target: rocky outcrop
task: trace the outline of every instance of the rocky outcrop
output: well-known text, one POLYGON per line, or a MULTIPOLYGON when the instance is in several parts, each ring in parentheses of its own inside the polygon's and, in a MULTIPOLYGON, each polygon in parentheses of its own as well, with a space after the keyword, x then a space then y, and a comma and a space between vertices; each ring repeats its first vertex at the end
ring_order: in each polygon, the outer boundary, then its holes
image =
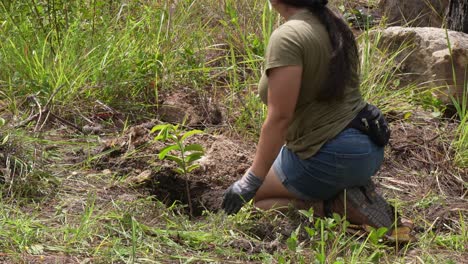
POLYGON ((468 96, 466 85, 468 81, 468 34, 436 28, 415 28, 391 27, 386 29, 382 32, 380 46, 388 49, 389 54, 403 49, 404 45, 410 45, 402 51, 397 58, 398 62, 401 63, 400 70, 403 74, 403 84, 414 83, 425 87, 439 88, 440 91, 435 94, 442 102, 450 104, 451 102, 450 96, 468 96))
POLYGON ((387 22, 391 25, 396 26, 406 25, 416 27, 441 27, 445 16, 448 10, 449 0, 380 0, 379 6, 381 10, 387 18, 387 22))

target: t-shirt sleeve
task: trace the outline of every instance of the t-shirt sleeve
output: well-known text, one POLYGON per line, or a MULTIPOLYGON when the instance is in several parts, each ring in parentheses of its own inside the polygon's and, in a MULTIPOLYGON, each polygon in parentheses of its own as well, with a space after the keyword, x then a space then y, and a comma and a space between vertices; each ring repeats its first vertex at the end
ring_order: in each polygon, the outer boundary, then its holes
POLYGON ((303 55, 302 46, 300 43, 298 35, 292 27, 288 26, 284 26, 277 29, 271 36, 268 44, 266 53, 265 58, 265 65, 264 69, 267 74, 268 70, 273 68, 285 66, 299 65, 303 65, 303 55))

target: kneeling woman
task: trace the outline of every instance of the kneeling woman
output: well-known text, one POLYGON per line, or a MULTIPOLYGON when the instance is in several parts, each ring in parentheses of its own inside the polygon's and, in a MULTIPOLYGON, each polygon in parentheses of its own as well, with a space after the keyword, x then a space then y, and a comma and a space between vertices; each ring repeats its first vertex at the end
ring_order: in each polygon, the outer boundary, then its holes
MULTIPOLYGON (((306 208, 313 205, 317 215, 325 215, 323 201, 333 201, 343 194, 343 190, 361 186, 368 189, 371 176, 375 174, 381 165, 384 153, 383 146, 376 145, 367 135, 356 129, 349 126, 353 119, 368 106, 363 99, 359 90, 359 63, 357 46, 352 32, 345 22, 339 18, 327 7, 327 0, 270 0, 272 5, 287 21, 271 34, 265 57, 265 64, 259 86, 259 93, 263 102, 268 105, 268 113, 262 129, 253 164, 241 179, 232 184, 226 192, 223 203, 224 210, 229 214, 236 213, 246 201, 254 199, 255 206, 264 209, 283 207, 292 204, 299 208, 306 208)), ((325 205, 325 209, 339 211, 338 207, 334 202, 325 205)), ((361 216, 357 216, 354 222, 366 221, 361 216)))

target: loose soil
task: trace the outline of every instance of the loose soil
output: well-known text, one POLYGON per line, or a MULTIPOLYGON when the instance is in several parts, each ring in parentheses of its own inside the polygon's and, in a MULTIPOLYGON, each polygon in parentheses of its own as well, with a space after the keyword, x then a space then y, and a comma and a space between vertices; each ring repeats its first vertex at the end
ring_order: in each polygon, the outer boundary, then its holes
POLYGON ((223 190, 242 175, 252 162, 252 155, 255 151, 254 144, 245 142, 240 139, 234 139, 221 135, 214 135, 204 134, 195 136, 190 140, 202 145, 205 150, 205 155, 199 162, 200 168, 189 175, 187 180, 173 171, 174 165, 169 161, 159 161, 157 155, 164 146, 163 142, 153 142, 154 135, 150 135, 150 130, 158 122, 150 122, 130 128, 124 136, 107 140, 98 152, 105 153, 94 165, 96 169, 101 170, 108 169, 121 176, 127 178, 125 182, 130 185, 137 186, 169 205, 177 201, 188 205, 186 190, 186 181, 188 182, 195 215, 201 215, 203 210, 216 211, 220 209, 223 190))

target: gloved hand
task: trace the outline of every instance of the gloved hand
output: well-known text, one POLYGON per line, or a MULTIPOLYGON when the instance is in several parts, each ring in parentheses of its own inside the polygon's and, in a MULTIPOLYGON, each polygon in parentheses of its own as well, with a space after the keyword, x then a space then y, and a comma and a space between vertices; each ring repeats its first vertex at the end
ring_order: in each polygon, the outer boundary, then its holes
POLYGON ((225 192, 222 207, 227 214, 234 214, 238 212, 244 204, 250 201, 255 195, 257 191, 262 184, 263 180, 254 175, 249 169, 241 179, 232 184, 225 192))

